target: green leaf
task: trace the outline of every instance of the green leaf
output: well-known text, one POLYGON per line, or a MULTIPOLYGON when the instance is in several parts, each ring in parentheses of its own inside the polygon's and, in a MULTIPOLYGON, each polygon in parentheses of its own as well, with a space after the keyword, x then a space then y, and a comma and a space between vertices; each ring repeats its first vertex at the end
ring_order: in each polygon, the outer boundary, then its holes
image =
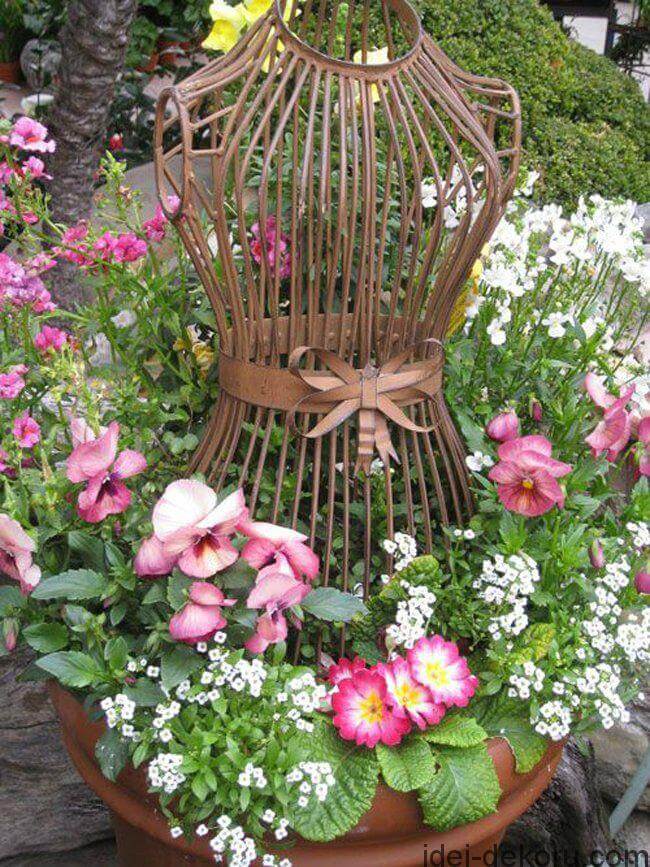
POLYGON ((26 604, 27 600, 20 591, 18 587, 13 585, 2 585, 0 588, 0 616, 3 616, 6 610, 11 607, 21 608, 26 604))
POLYGON ((171 606, 175 611, 181 608, 187 601, 187 593, 194 580, 180 573, 176 572, 168 579, 167 600, 171 606))
POLYGON ((128 759, 128 745, 120 737, 116 729, 107 729, 104 733, 98 740, 95 746, 95 756, 105 777, 114 782, 124 767, 128 759))
POLYGON ((366 609, 361 599, 351 594, 343 592, 331 587, 322 587, 311 591, 301 603, 302 608, 311 615, 323 620, 338 622, 349 622, 356 614, 366 614, 366 609))
POLYGON ((103 575, 88 569, 80 569, 78 570, 70 570, 51 577, 41 582, 32 593, 32 598, 43 600, 64 599, 72 601, 86 600, 101 597, 107 591, 107 581, 103 575))
POLYGON ((41 623, 28 626, 23 630, 23 634, 27 642, 32 648, 41 653, 51 653, 63 649, 68 643, 68 631, 64 625, 59 623, 41 623))
POLYGON ((486 700, 477 716, 480 723, 491 737, 500 737, 507 740, 511 748, 515 758, 516 769, 518 773, 527 773, 541 760, 547 749, 547 743, 545 739, 534 731, 530 723, 525 706, 515 700, 499 697, 498 699, 486 700))
POLYGON ((92 535, 86 531, 74 530, 69 532, 67 538, 69 548, 79 556, 87 567, 99 571, 103 570, 105 564, 104 559, 104 544, 102 540, 96 536, 92 535))
POLYGON ((97 662, 89 655, 76 651, 61 651, 52 653, 37 660, 37 665, 57 679, 64 685, 76 688, 81 688, 102 680, 104 672, 97 662))
POLYGON ((427 729, 423 735, 426 740, 433 743, 464 748, 478 745, 484 742, 488 736, 485 730, 477 723, 475 719, 458 714, 447 714, 440 723, 427 729))
POLYGON ((436 756, 439 769, 433 780, 427 787, 420 790, 419 797, 425 823, 440 832, 475 821, 496 811, 501 793, 498 778, 492 761, 484 744, 465 748, 442 746, 438 749, 436 756))
MULTIPOLYGON (((310 761, 330 763, 335 781, 324 803, 311 798, 307 808, 301 808, 295 805, 289 810, 291 826, 305 839, 318 842, 326 842, 343 835, 353 828, 372 805, 376 791, 379 769, 374 752, 364 747, 358 747, 340 738, 329 721, 321 720, 308 739, 310 761)), ((304 747, 304 738, 300 738, 300 744, 304 747)))
POLYGON ((388 747, 380 743, 376 747, 376 754, 383 777, 388 786, 400 792, 409 792, 423 787, 432 781, 436 773, 436 765, 430 747, 418 735, 404 741, 396 747, 388 747))
POLYGON ((510 655, 512 662, 522 664, 528 661, 538 662, 547 655, 554 639, 556 630, 553 624, 547 623, 534 623, 520 634, 510 655))
POLYGON ((104 650, 104 654, 105 658, 108 662, 111 669, 118 671, 125 669, 128 659, 128 646, 123 636, 118 637, 107 640, 104 650))
POLYGON ((123 691, 129 699, 135 702, 138 707, 154 707, 159 703, 165 700, 164 694, 159 686, 147 679, 143 679, 137 681, 134 685, 123 688, 123 691))
POLYGON ((170 651, 162 657, 161 666, 161 678, 163 686, 168 690, 174 688, 192 673, 204 664, 204 659, 196 652, 189 647, 185 646, 179 646, 170 651))

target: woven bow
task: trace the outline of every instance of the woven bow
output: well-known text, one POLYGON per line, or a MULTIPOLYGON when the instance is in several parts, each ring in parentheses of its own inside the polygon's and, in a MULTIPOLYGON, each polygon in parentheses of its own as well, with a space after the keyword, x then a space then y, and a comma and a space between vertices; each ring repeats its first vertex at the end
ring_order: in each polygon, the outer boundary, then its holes
POLYGON ((355 474, 361 466, 368 473, 375 449, 386 467, 392 457, 399 464, 399 459, 389 433, 388 420, 405 429, 418 433, 426 433, 433 428, 416 425, 396 402, 401 399, 411 403, 421 398, 433 396, 440 386, 436 376, 442 367, 443 357, 442 343, 432 337, 412 344, 378 368, 369 364, 362 370, 358 370, 332 351, 312 346, 299 346, 289 356, 289 369, 312 389, 311 393, 300 399, 288 413, 287 422, 290 429, 308 438, 317 438, 329 433, 352 415, 358 413, 358 444, 355 474), (308 431, 299 431, 296 424, 296 414, 302 412, 324 413, 323 417, 308 431), (419 347, 433 344, 439 350, 435 357, 412 363, 407 361, 419 347), (323 366, 325 370, 307 371, 300 368, 301 359, 310 351, 323 366))

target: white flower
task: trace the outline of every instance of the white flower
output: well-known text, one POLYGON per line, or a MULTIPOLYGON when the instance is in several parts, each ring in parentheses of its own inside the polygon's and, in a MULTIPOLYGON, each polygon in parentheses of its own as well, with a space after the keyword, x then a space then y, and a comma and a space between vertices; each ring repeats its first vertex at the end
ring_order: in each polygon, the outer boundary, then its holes
POLYGON ((132 326, 137 320, 137 318, 134 312, 130 310, 124 309, 110 319, 117 328, 124 328, 132 326))
POLYGON ((553 338, 561 338, 567 333, 564 324, 572 321, 572 318, 568 315, 560 311, 557 311, 549 314, 546 318, 542 320, 542 324, 548 326, 548 335, 553 338))
POLYGON ((471 455, 466 456, 466 464, 471 471, 475 472, 479 472, 483 469, 492 466, 494 462, 490 456, 478 451, 476 451, 471 455))
POLYGON ((502 326, 502 321, 498 318, 494 318, 489 324, 486 329, 486 330, 490 337, 490 341, 493 345, 498 346, 503 345, 506 341, 506 333, 501 326, 502 326))

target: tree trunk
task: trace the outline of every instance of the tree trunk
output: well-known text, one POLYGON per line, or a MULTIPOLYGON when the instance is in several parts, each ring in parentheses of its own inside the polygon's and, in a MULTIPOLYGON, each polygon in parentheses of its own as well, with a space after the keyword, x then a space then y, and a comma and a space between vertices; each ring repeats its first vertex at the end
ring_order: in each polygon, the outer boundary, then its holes
MULTIPOLYGON (((137 0, 69 0, 67 21, 59 36, 62 52, 59 87, 50 117, 50 127, 58 147, 48 163, 53 179, 50 185, 53 219, 64 224, 73 224, 91 215, 93 183, 107 129, 110 107, 114 96, 115 82, 123 66, 129 30, 137 8, 137 0)), ((59 265, 60 269, 52 283, 53 293, 64 307, 87 299, 87 292, 78 279, 69 280, 77 272, 59 265)))

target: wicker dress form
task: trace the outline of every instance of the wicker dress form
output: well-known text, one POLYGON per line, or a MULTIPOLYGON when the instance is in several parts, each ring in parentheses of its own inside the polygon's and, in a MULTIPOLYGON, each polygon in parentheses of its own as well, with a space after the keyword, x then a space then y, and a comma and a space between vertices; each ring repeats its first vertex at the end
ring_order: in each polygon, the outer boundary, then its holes
POLYGON ((276 0, 234 48, 159 97, 154 155, 161 203, 177 226, 215 311, 220 347, 220 394, 192 464, 218 488, 231 483, 234 456, 253 511, 270 478, 275 482, 267 519, 306 529, 324 560, 324 581, 351 587, 350 549, 362 539, 367 594, 371 555, 380 539, 373 524, 373 493, 380 485, 387 515, 381 536, 402 530, 418 536, 424 549, 431 546, 441 523, 460 523, 471 508, 463 446, 442 395, 443 343, 457 299, 512 193, 519 164, 520 116, 517 94, 504 82, 464 74, 433 44, 407 0, 310 0, 285 10, 285 0, 276 0), (170 193, 181 198, 178 212, 167 206, 170 193), (378 63, 376 48, 388 47, 378 63))

